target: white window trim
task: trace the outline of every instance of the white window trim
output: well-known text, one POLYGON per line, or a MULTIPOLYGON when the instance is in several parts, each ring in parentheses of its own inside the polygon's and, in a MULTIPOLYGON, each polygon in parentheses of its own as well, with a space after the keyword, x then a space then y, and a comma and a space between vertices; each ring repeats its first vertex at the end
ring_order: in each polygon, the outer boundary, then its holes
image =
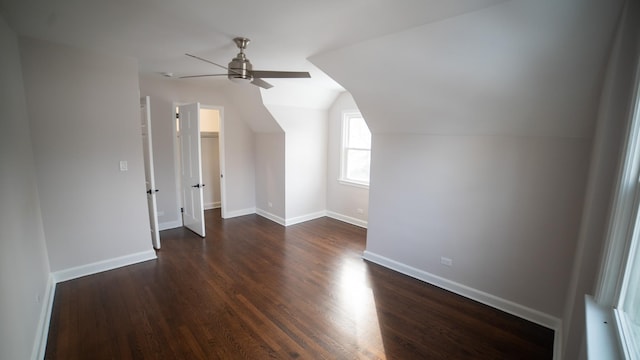
POLYGON ((633 354, 637 354, 640 350, 637 346, 640 346, 637 342, 629 341, 627 340, 632 338, 632 333, 630 321, 624 312, 614 308, 613 312, 616 325, 618 332, 619 343, 621 352, 627 360, 635 359, 633 354))
POLYGON ((369 189, 369 184, 367 183, 359 182, 351 180, 343 179, 340 178, 336 180, 341 184, 356 187, 365 189, 369 189))
MULTIPOLYGON (((361 112, 357 110, 348 110, 342 112, 342 125, 340 149, 340 167, 339 178, 336 180, 341 184, 365 189, 369 189, 370 182, 363 182, 350 179, 346 178, 346 152, 347 148, 346 146, 348 127, 348 119, 355 117, 361 118, 362 116, 361 112)), ((350 148, 348 149, 363 150, 367 150, 371 153, 371 149, 357 148, 350 148)))
POLYGON ((629 273, 631 269, 630 255, 633 247, 640 246, 640 240, 633 239, 640 234, 640 221, 638 217, 638 209, 640 205, 640 115, 640 64, 638 64, 634 78, 635 87, 632 94, 631 107, 629 113, 630 119, 624 146, 624 158, 617 179, 617 185, 614 191, 615 196, 608 227, 603 259, 596 284, 595 299, 598 304, 609 308, 615 321, 615 328, 619 349, 626 359, 632 359, 634 349, 640 345, 629 341, 631 331, 625 314, 617 308, 623 298, 629 273))

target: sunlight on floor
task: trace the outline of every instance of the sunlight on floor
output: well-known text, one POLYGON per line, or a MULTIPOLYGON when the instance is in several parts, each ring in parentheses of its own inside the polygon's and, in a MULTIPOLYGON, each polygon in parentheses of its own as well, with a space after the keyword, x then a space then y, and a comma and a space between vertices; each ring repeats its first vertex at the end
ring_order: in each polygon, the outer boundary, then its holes
POLYGON ((375 299, 372 290, 367 286, 366 273, 366 269, 363 265, 361 260, 347 260, 343 262, 340 276, 338 293, 340 302, 346 314, 350 315, 352 322, 348 329, 342 329, 346 336, 350 336, 360 351, 365 350, 367 357, 373 355, 381 359, 386 359, 385 351, 376 309, 375 299), (373 354, 368 350, 364 349, 378 349, 373 354))

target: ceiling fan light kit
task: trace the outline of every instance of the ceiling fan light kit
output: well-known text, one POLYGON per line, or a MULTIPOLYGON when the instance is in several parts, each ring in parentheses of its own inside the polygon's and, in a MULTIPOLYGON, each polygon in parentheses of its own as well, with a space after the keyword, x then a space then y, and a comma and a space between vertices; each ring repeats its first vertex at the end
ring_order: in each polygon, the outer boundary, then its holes
POLYGON ((274 86, 261 79, 264 78, 310 78, 310 74, 306 72, 278 71, 253 70, 251 62, 247 58, 244 52, 250 39, 242 37, 237 37, 233 39, 240 52, 229 63, 227 68, 223 66, 206 59, 190 54, 184 54, 191 57, 211 64, 227 70, 227 74, 208 74, 202 75, 182 76, 182 78, 217 76, 226 75, 230 81, 241 82, 249 81, 254 85, 267 89, 274 86))

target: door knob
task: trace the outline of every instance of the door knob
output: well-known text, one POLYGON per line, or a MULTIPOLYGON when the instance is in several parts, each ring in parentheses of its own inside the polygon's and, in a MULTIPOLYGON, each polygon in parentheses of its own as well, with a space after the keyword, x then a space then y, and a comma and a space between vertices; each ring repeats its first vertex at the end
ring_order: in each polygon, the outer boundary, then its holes
POLYGON ((160 189, 151 190, 150 188, 146 193, 150 195, 153 193, 157 193, 159 190, 160 189))

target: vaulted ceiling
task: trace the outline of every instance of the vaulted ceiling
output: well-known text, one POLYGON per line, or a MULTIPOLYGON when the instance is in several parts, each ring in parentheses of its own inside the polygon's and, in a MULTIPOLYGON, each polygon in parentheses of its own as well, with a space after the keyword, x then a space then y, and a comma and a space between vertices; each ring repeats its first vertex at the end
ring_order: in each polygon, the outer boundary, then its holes
MULTIPOLYGON (((308 57, 333 49, 483 8, 504 1, 500 0, 310 0, 275 0, 269 1, 229 0, 116 0, 112 1, 90 0, 0 0, 0 11, 16 32, 22 35, 78 47, 130 56, 138 58, 141 73, 172 73, 176 76, 219 72, 216 68, 183 55, 190 52, 225 65, 238 52, 231 39, 237 36, 249 37, 251 41, 247 53, 255 68, 267 70, 306 70, 312 73, 313 80, 304 80, 306 84, 331 89, 341 89, 338 85, 309 62, 308 57)), ((196 81, 222 81, 222 79, 209 78, 196 81)), ((279 80, 273 83, 297 81, 301 80, 279 80)))
MULTIPOLYGON (((224 70, 183 55, 191 53, 225 65, 238 52, 231 38, 242 36, 252 39, 246 52, 255 69, 309 71, 313 79, 269 79, 276 87, 261 94, 265 104, 293 103, 308 107, 328 106, 337 93, 345 88, 353 94, 374 132, 498 133, 588 137, 593 133, 594 115, 608 54, 623 0, 275 0, 269 1, 251 0, 0 0, 0 12, 18 34, 73 46, 138 58, 141 73, 152 77, 171 72, 175 76, 217 73, 224 70)), ((227 80, 223 77, 178 80, 215 85, 227 80)))
POLYGON ((333 77, 352 93, 364 113, 373 132, 402 132, 411 133, 557 136, 588 138, 592 136, 606 67, 623 2, 619 0, 513 0, 493 6, 340 48, 311 57, 312 61, 333 77))

